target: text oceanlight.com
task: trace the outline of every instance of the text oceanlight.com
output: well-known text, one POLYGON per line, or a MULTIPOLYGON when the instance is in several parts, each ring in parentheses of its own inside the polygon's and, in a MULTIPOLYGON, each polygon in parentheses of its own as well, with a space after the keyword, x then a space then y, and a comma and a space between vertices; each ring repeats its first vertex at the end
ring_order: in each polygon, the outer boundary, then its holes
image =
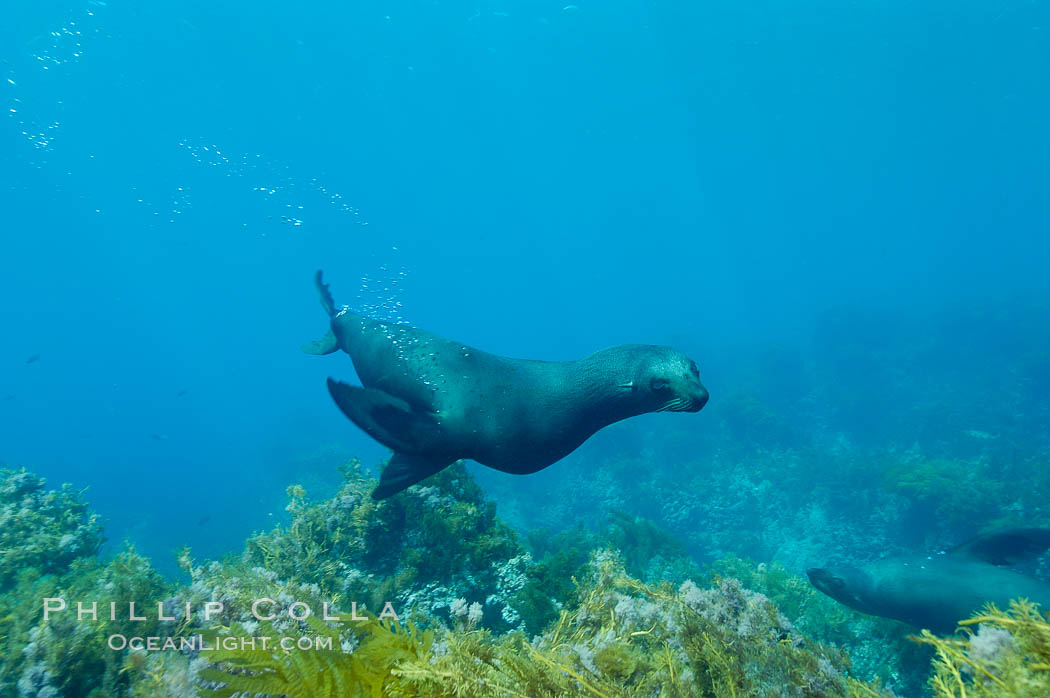
POLYGON ((108 637, 107 644, 111 649, 118 651, 128 649, 135 651, 162 651, 166 650, 206 652, 217 650, 233 651, 244 650, 268 650, 278 647, 287 651, 298 650, 333 650, 333 638, 329 636, 307 636, 274 638, 269 636, 237 637, 229 636, 206 639, 203 635, 177 638, 153 636, 143 637, 138 636, 128 637, 122 634, 115 634, 108 637))

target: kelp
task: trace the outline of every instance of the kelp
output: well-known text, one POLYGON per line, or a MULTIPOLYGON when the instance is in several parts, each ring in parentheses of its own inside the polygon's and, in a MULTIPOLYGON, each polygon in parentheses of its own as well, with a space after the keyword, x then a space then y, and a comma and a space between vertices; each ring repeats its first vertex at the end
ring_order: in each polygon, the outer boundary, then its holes
MULTIPOLYGON (((213 650, 209 656, 216 668, 199 671, 199 679, 222 686, 200 690, 203 696, 226 698, 239 694, 309 698, 332 696, 351 698, 381 698, 396 666, 428 655, 433 642, 433 632, 420 630, 410 623, 402 627, 398 622, 372 619, 359 632, 364 637, 352 652, 342 650, 339 632, 312 615, 304 620, 311 648, 284 649, 276 642, 267 649, 258 647, 213 650)), ((276 638, 280 635, 272 624, 264 623, 250 631, 240 624, 208 632, 206 637, 213 643, 222 638, 238 640, 261 637, 276 638)))
POLYGON ((934 647, 933 673, 928 684, 937 698, 1001 698, 1006 696, 1039 697, 1050 695, 1050 617, 1040 612, 1038 606, 1023 599, 1013 601, 1005 612, 991 603, 974 616, 960 623, 961 634, 950 637, 938 637, 925 630, 914 640, 934 647))

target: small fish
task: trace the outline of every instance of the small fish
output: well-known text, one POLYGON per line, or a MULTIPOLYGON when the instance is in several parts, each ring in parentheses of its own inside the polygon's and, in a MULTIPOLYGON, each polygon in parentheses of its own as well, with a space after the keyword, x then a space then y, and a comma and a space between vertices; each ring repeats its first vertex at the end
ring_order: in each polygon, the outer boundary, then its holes
POLYGON ((33 354, 26 359, 25 364, 32 364, 40 360, 41 356, 40 354, 33 354))
POLYGON ((197 523, 198 526, 202 526, 209 522, 211 517, 209 516, 211 515, 204 515, 197 523))
POLYGON ((154 433, 150 435, 150 439, 151 438, 158 441, 166 441, 168 437, 166 435, 155 433, 154 433))
POLYGON ((176 395, 176 397, 182 397, 188 394, 188 389, 184 389, 179 391, 176 395))
POLYGON ((12 400, 16 397, 15 396, 14 394, 7 394, 9 395, 5 395, 4 400, 7 401, 12 400))

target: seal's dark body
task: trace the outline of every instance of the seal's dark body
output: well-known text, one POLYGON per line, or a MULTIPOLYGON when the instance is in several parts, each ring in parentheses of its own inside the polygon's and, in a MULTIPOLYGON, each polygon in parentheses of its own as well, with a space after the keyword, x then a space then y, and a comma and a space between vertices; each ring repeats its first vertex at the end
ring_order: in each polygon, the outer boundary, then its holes
POLYGON ((707 393, 699 381, 694 363, 672 348, 644 345, 627 345, 610 348, 575 361, 551 362, 503 358, 410 326, 382 322, 344 310, 337 312, 318 273, 322 304, 331 316, 331 336, 303 348, 310 353, 330 353, 340 348, 350 356, 363 387, 359 388, 329 379, 329 389, 337 404, 353 422, 395 452, 373 497, 384 498, 465 457, 507 473, 524 474, 535 472, 567 456, 600 428, 629 417, 656 410, 698 411, 707 400, 707 393))

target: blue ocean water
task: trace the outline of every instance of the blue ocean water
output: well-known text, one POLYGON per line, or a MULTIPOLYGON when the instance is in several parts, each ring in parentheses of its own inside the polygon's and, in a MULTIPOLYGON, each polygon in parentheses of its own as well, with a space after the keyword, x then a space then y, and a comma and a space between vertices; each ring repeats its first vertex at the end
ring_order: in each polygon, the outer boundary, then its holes
MULTIPOLYGON (((327 329, 310 276, 323 267, 339 303, 415 325, 499 354, 560 361, 627 341, 675 345, 697 360, 713 400, 699 415, 655 415, 602 432, 564 463, 525 479, 474 469, 509 520, 526 528, 600 515, 584 508, 530 518, 530 509, 565 492, 565 476, 614 458, 659 459, 668 466, 650 487, 672 499, 696 462, 744 445, 784 446, 813 438, 977 458, 995 438, 1017 463, 1045 448, 1050 240, 1050 16, 1044 3, 624 2, 135 3, 90 1, 7 3, 0 29, 2 248, 0 252, 0 460, 85 489, 115 548, 127 538, 168 572, 183 545, 204 557, 239 549, 246 535, 284 517, 285 486, 300 481, 316 496, 328 495, 346 456, 376 465, 387 453, 335 410, 324 387, 325 376, 354 379, 347 357, 308 357, 297 348, 327 329), (721 399, 744 393, 761 402, 768 421, 720 408, 721 399)), ((650 504, 641 512, 621 486, 617 505, 669 525, 682 521, 650 504)))

